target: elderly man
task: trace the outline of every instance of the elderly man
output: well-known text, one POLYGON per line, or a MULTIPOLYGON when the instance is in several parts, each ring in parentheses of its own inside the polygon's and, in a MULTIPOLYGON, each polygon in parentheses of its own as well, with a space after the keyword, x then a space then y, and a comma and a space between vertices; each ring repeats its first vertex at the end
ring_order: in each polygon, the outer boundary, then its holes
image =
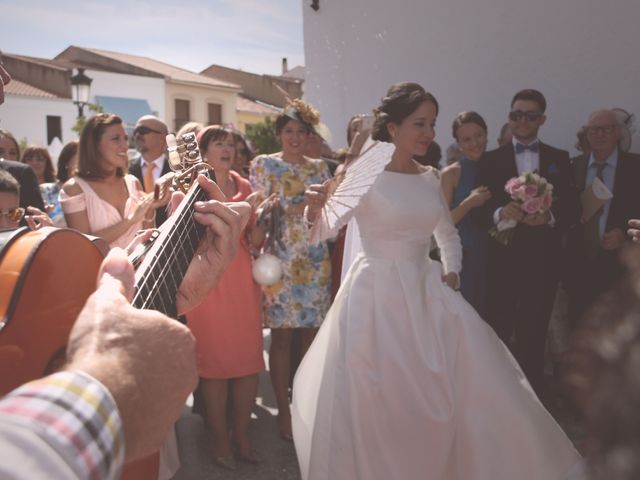
MULTIPOLYGON (((170 170, 166 155, 166 136, 168 132, 167 125, 157 117, 150 115, 144 115, 137 122, 133 132, 133 138, 140 155, 132 161, 130 168, 130 172, 138 178, 144 187, 145 191, 149 192, 153 191, 155 182, 161 176, 169 172, 170 170)), ((156 209, 156 227, 158 227, 166 220, 167 216, 166 210, 164 206, 156 209)))
POLYGON ((621 151, 618 147, 621 127, 614 112, 610 110, 598 110, 591 114, 585 127, 587 141, 591 153, 574 158, 572 164, 574 180, 579 191, 583 192, 591 187, 598 178, 614 196, 588 219, 583 212, 581 221, 570 230, 568 239, 569 265, 568 284, 570 321, 574 328, 587 307, 602 293, 608 290, 624 272, 619 255, 622 246, 631 240, 625 235, 630 219, 640 218, 640 155, 621 151))

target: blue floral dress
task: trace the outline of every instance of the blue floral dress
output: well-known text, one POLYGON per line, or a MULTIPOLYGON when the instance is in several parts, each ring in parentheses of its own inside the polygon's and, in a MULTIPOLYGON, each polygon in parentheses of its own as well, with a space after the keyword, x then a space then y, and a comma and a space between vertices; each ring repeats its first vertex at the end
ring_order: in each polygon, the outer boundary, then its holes
MULTIPOLYGON (((307 328, 318 327, 324 318, 330 305, 331 265, 327 244, 323 242, 317 245, 309 245, 308 240, 308 230, 302 215, 285 215, 283 219, 282 232, 283 249, 276 243, 272 252, 282 261, 283 275, 279 282, 271 286, 262 287, 265 294, 264 305, 264 325, 271 328, 307 328)), ((279 196, 281 205, 285 210, 290 206, 304 203, 304 191, 310 184, 320 184, 331 177, 325 161, 306 158, 303 164, 291 164, 275 157, 262 155, 253 159, 250 171, 250 179, 254 191, 260 191, 265 197, 276 192, 279 196)))

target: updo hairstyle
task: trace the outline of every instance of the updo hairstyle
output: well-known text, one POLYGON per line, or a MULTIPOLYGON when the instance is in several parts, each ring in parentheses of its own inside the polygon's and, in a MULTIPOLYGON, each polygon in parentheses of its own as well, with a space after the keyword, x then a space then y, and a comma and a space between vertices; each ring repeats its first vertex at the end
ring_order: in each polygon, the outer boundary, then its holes
POLYGON ((431 102, 435 107, 437 115, 439 110, 439 106, 437 101, 433 95, 425 91, 423 87, 416 83, 410 82, 403 82, 392 85, 386 95, 382 100, 380 105, 374 110, 375 118, 374 124, 372 130, 372 139, 387 142, 392 142, 387 126, 389 123, 400 124, 406 118, 415 112, 424 102, 431 102))

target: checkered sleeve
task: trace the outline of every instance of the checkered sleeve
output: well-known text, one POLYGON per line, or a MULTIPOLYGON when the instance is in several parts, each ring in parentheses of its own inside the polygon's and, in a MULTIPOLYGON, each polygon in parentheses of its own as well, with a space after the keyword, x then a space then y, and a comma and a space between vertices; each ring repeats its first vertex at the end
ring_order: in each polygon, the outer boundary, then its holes
POLYGON ((98 480, 119 478, 124 460, 124 437, 121 420, 115 401, 107 389, 94 378, 82 372, 65 371, 28 383, 13 391, 0 401, 0 421, 20 425, 34 432, 59 454, 81 478, 98 480))

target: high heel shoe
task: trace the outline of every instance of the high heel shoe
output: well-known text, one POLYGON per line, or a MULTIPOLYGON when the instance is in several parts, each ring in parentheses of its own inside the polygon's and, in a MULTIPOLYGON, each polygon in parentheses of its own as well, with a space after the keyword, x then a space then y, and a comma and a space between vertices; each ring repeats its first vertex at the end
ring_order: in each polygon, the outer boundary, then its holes
POLYGON ((219 456, 214 459, 216 464, 221 467, 230 470, 236 470, 237 466, 235 459, 232 455, 228 455, 230 456, 219 456))
POLYGON ((262 455, 254 449, 250 449, 252 450, 246 455, 238 451, 237 456, 240 461, 251 464, 256 465, 261 464, 264 460, 262 455))

